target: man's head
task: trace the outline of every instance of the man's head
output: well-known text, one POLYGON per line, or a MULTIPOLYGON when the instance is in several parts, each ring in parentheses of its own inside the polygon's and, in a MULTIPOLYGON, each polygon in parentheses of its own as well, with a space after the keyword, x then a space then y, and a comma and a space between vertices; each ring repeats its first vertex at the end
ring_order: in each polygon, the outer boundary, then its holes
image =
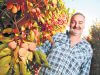
POLYGON ((70 26, 70 31, 71 35, 80 36, 81 36, 82 33, 85 25, 85 16, 81 13, 76 13, 71 17, 70 26))

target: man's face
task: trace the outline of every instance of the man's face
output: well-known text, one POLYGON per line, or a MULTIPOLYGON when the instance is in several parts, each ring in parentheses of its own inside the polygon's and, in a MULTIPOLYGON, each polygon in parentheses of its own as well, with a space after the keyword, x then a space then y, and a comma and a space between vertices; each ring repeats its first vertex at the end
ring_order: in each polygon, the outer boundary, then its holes
POLYGON ((81 35, 83 31, 85 23, 85 18, 81 15, 76 15, 72 17, 70 24, 70 31, 72 35, 81 35))

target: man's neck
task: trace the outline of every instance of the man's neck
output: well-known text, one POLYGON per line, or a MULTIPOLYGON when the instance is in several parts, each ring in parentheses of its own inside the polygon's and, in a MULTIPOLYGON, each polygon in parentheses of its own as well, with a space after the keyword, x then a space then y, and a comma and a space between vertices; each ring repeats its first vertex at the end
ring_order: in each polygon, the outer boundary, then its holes
POLYGON ((80 42, 81 40, 81 36, 79 35, 71 35, 70 33, 70 41, 71 47, 80 42))
POLYGON ((75 40, 80 40, 81 39, 81 35, 71 35, 70 33, 70 39, 75 40))

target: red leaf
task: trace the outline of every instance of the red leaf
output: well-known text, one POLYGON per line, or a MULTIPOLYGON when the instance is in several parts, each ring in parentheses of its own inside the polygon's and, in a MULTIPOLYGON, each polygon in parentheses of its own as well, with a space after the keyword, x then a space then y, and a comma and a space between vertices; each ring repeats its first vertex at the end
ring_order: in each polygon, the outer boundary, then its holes
POLYGON ((7 10, 12 9, 13 5, 13 3, 12 2, 8 2, 7 5, 7 9, 9 9, 7 10))
POLYGON ((14 29, 13 30, 13 31, 15 34, 19 32, 20 31, 16 28, 14 29))
POLYGON ((22 2, 21 7, 21 9, 22 13, 26 13, 27 9, 27 5, 26 2, 22 2))
POLYGON ((24 0, 14 0, 19 4, 20 4, 26 1, 24 0))

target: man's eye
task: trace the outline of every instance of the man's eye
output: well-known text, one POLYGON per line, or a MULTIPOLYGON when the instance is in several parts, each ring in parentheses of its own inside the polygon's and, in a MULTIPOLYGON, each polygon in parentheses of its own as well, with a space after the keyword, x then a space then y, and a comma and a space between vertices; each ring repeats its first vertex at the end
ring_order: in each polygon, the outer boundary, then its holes
POLYGON ((80 24, 84 23, 82 22, 82 21, 78 23, 80 24))

